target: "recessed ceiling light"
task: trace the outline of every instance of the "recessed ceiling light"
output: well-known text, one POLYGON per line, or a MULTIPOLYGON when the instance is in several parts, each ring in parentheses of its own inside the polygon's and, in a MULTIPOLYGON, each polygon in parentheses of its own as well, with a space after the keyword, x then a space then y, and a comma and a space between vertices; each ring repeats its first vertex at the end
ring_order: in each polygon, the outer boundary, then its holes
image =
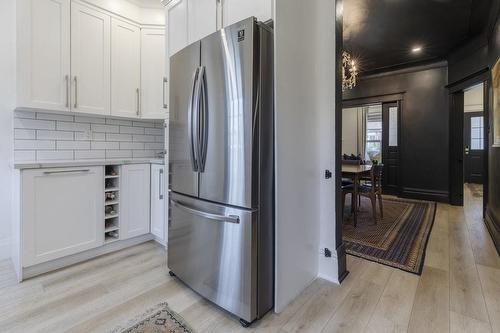
POLYGON ((420 53, 422 51, 422 47, 420 46, 415 46, 411 49, 412 53, 420 53))

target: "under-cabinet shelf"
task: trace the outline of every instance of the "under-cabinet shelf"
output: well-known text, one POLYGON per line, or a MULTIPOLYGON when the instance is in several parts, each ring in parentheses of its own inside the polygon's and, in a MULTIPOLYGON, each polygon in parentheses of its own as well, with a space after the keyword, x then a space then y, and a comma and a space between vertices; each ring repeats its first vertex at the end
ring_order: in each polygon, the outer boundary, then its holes
POLYGON ((119 201, 117 200, 113 200, 111 201, 105 201, 105 206, 115 205, 119 204, 119 201))
POLYGON ((108 214, 110 215, 105 215, 105 220, 117 217, 120 215, 118 214, 108 214))
POLYGON ((119 178, 119 175, 107 175, 106 174, 105 179, 110 179, 119 178))
POLYGON ((118 187, 115 187, 111 188, 107 188, 106 187, 105 192, 118 191, 119 191, 119 188, 118 187))

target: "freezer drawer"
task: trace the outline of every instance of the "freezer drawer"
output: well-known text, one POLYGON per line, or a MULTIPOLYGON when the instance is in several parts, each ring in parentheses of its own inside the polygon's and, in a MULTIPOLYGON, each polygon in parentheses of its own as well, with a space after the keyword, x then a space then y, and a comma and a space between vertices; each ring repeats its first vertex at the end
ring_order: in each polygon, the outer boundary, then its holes
POLYGON ((177 276, 181 280, 201 295, 237 316, 250 322, 257 317, 256 294, 257 274, 256 257, 257 253, 256 244, 256 226, 257 212, 227 207, 198 200, 172 193, 171 197, 172 219, 169 229, 168 266, 177 276))

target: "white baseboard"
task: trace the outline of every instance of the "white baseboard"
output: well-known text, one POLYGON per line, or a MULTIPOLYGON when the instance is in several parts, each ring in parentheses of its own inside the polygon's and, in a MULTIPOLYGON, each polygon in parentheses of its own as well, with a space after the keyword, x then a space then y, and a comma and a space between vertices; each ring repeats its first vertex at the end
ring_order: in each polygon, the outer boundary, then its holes
POLYGON ((9 259, 11 256, 11 249, 10 238, 5 238, 7 239, 0 239, 0 260, 2 260, 9 259))

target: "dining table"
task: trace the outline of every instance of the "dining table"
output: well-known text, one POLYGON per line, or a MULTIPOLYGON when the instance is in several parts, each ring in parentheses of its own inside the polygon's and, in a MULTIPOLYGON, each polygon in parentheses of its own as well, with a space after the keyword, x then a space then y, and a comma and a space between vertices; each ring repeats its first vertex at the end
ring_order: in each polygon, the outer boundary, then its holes
POLYGON ((362 177, 370 174, 373 165, 360 165, 342 164, 341 170, 342 178, 348 178, 352 179, 354 186, 353 201, 354 227, 357 227, 358 199, 357 201, 360 182, 362 177))

